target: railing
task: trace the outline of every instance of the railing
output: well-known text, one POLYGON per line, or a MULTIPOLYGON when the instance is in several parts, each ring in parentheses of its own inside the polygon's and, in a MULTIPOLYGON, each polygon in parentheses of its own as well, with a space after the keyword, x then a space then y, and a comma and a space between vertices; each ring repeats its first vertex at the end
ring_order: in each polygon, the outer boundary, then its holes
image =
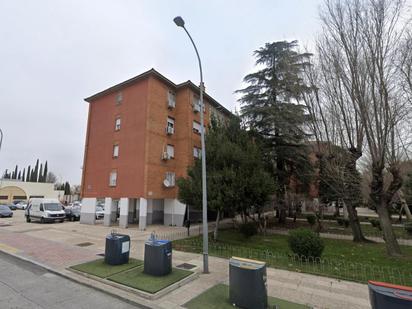
MULTIPOLYGON (((265 261, 268 266, 297 272, 301 272, 347 280, 365 283, 369 280, 380 281, 409 286, 412 286, 412 269, 397 268, 380 266, 366 263, 354 263, 339 259, 307 258, 294 255, 283 254, 270 251, 215 243, 211 241, 209 244, 209 254, 217 257, 228 258, 235 256, 265 261)), ((194 237, 189 239, 180 240, 173 243, 174 250, 177 250, 198 253, 202 253, 202 242, 194 237)))

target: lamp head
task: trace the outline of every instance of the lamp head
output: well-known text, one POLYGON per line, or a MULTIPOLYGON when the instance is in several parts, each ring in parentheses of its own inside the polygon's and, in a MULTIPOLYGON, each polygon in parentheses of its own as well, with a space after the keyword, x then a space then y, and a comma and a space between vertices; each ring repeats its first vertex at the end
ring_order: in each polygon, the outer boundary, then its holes
POLYGON ((184 27, 185 23, 182 17, 180 16, 178 16, 173 19, 173 20, 177 26, 182 27, 184 27))

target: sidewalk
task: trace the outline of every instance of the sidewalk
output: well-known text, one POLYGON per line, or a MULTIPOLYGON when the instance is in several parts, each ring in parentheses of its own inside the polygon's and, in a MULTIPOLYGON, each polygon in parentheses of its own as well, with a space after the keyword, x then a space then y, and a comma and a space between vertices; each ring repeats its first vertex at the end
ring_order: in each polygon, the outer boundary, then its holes
MULTIPOLYGON (((81 225, 77 222, 69 222, 62 224, 41 224, 14 223, 9 226, 0 226, 0 250, 41 265, 53 271, 71 279, 136 303, 142 304, 152 308, 179 308, 188 301, 217 283, 228 283, 228 260, 214 257, 209 257, 210 274, 200 274, 199 278, 156 300, 150 302, 132 293, 85 278, 66 269, 70 266, 98 258, 97 254, 104 253, 104 239, 108 232, 112 229, 98 225, 93 226, 81 225), (85 247, 79 247, 78 244, 89 245, 85 247)), ((277 269, 268 268, 267 275, 268 295, 275 297, 282 298, 290 301, 310 305, 316 308, 346 308, 365 309, 370 308, 367 285, 277 269)), ((141 232, 130 228, 128 229, 115 229, 119 232, 129 234, 132 240, 131 256, 136 258, 143 259, 143 253, 144 241, 148 238, 150 231, 141 232)), ((201 272, 202 256, 196 254, 173 251, 173 264, 189 263, 197 266, 196 271, 201 272)), ((164 227, 165 234, 169 230, 174 228, 164 227)), ((162 229, 156 226, 157 231, 162 229)))

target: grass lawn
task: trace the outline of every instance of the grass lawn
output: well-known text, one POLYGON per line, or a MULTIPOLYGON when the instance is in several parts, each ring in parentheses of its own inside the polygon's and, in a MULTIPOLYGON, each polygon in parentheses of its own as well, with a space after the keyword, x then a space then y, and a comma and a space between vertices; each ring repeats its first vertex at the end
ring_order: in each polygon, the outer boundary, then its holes
POLYGON ((143 273, 143 267, 138 267, 130 270, 115 274, 107 279, 133 288, 151 293, 155 293, 178 281, 179 281, 193 273, 190 271, 182 270, 180 269, 172 268, 172 272, 168 275, 164 276, 153 276, 143 273))
MULTIPOLYGON (((228 309, 235 308, 229 301, 229 286, 222 284, 218 284, 204 292, 184 305, 187 309, 228 309)), ((299 304, 293 303, 280 299, 272 297, 268 297, 268 304, 271 308, 277 305, 279 309, 305 309, 310 307, 299 304)))
POLYGON ((129 263, 120 265, 109 265, 104 262, 104 259, 100 259, 82 264, 71 266, 73 269, 93 275, 102 278, 106 278, 113 275, 123 271, 143 265, 143 261, 138 260, 136 259, 130 258, 129 263))
MULTIPOLYGON (((306 262, 294 257, 288 245, 287 236, 279 235, 271 235, 265 236, 257 235, 247 239, 236 230, 225 230, 219 232, 219 242, 209 241, 209 254, 225 258, 237 256, 255 259, 264 261, 271 267, 307 273, 366 283, 369 280, 384 281, 397 284, 412 286, 412 246, 401 246, 404 256, 399 258, 389 257, 386 253, 385 244, 377 243, 361 244, 346 240, 324 239, 325 249, 320 262, 306 262)), ((176 250, 201 253, 202 243, 199 237, 192 238, 175 241, 173 245, 176 250)))

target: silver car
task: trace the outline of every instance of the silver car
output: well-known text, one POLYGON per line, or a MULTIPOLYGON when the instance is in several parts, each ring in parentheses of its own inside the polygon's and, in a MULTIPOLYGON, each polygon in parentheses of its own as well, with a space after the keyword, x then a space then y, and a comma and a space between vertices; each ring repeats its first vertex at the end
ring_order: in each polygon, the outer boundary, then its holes
POLYGON ((4 205, 0 205, 0 217, 11 217, 13 216, 13 212, 12 211, 8 206, 4 205))

